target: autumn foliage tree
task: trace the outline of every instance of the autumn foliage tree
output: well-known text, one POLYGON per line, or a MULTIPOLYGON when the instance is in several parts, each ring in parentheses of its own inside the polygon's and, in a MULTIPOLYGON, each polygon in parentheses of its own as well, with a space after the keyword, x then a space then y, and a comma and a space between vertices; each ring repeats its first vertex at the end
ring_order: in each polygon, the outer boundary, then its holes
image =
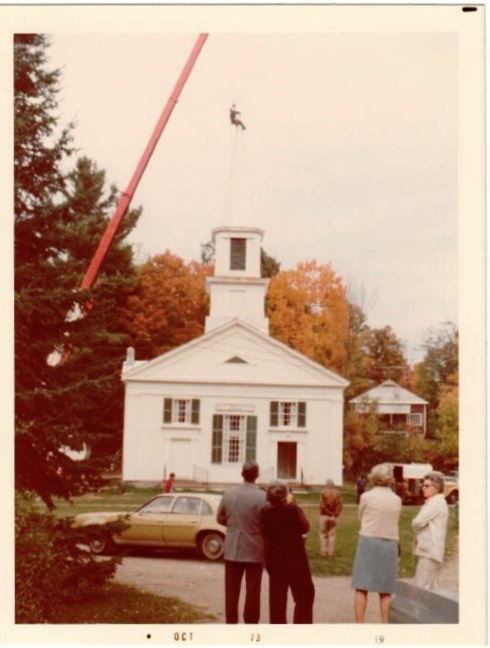
POLYGON ((419 394, 429 402, 429 435, 439 441, 439 455, 446 465, 452 468, 457 464, 458 448, 458 435, 459 365, 459 335, 458 330, 454 323, 449 322, 430 332, 425 344, 426 352, 424 358, 415 368, 415 383, 419 394))
POLYGON ((441 389, 445 386, 454 386, 458 385, 459 363, 459 336, 457 327, 453 323, 449 322, 435 329, 430 331, 424 344, 425 355, 422 361, 415 366, 415 383, 420 395, 428 401, 432 410, 436 410, 439 404, 441 389))
POLYGON ((136 349, 137 358, 150 359, 185 343, 200 335, 204 332, 205 319, 208 308, 208 298, 205 288, 205 277, 212 273, 212 267, 195 262, 185 263, 183 259, 166 250, 165 254, 157 255, 138 268, 137 290, 128 300, 123 313, 124 324, 130 336, 131 345, 136 349))
POLYGON ((367 340, 366 349, 369 377, 373 385, 377 385, 388 379, 403 384, 404 378, 407 374, 409 369, 408 364, 404 356, 402 344, 391 326, 386 326, 376 329, 370 329, 367 340))
POLYGON ((439 404, 437 410, 437 425, 434 436, 435 438, 434 451, 432 459, 433 465, 443 472, 457 471, 459 463, 459 409, 458 388, 447 386, 441 389, 439 404))
POLYGON ((267 299, 266 313, 269 318, 271 335, 277 339, 324 366, 342 374, 346 359, 346 343, 348 334, 349 311, 342 279, 334 272, 329 264, 321 265, 314 261, 300 262, 294 269, 282 271, 271 279, 267 299))
POLYGON ((354 479, 361 474, 367 474, 372 466, 378 463, 376 451, 376 443, 379 427, 379 423, 375 407, 371 407, 365 412, 361 414, 352 409, 348 409, 345 416, 344 427, 343 466, 345 475, 350 478, 354 479))
MULTIPOLYGON (((352 477, 369 468, 369 463, 386 461, 406 463, 412 462, 431 463, 435 469, 446 473, 457 469, 459 462, 459 425, 458 330, 454 324, 447 323, 430 332, 425 345, 426 351, 425 358, 415 366, 413 391, 429 402, 429 432, 426 438, 381 434, 377 432, 377 419, 375 405, 364 415, 348 409, 345 416, 344 435, 344 465, 347 477, 352 477)), ((396 371, 400 359, 400 347, 392 331, 386 326, 375 337, 376 342, 367 358, 376 358, 379 365, 389 367, 391 363, 396 371)), ((387 375, 372 373, 379 380, 387 375)))

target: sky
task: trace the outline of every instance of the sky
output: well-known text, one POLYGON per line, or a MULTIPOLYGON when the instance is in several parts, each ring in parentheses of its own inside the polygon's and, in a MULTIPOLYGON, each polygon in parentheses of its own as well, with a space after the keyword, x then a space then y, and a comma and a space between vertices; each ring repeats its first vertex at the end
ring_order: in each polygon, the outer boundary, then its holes
MULTIPOLYGON (((403 343, 410 363, 423 358, 422 346, 430 329, 448 321, 458 322, 458 35, 417 31, 390 33, 333 31, 319 34, 211 34, 204 46, 136 192, 132 206, 143 206, 143 213, 131 239, 140 262, 167 249, 188 261, 200 258, 200 244, 210 240, 212 227, 229 224, 228 199, 230 177, 236 174, 237 139, 250 196, 250 223, 265 230, 263 248, 287 269, 306 259, 330 264, 367 315, 370 327, 390 326, 403 343), (229 124, 228 109, 235 102, 248 129, 238 132, 229 124)), ((52 34, 49 63, 62 69, 60 112, 62 120, 76 122, 74 145, 106 171, 108 181, 124 191, 196 40, 197 34, 149 34, 52 34)))

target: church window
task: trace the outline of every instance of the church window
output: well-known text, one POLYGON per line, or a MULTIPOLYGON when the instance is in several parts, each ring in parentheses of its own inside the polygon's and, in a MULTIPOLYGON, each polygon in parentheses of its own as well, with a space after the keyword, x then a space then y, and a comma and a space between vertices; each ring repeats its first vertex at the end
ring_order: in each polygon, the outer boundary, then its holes
POLYGON ((230 270, 246 270, 246 239, 242 238, 231 238, 230 251, 230 270))
POLYGON ((242 463, 244 459, 245 425, 245 416, 241 415, 224 415, 224 432, 223 436, 224 450, 224 463, 242 463))
POLYGON ((256 459, 257 417, 234 414, 227 415, 213 415, 212 451, 211 456, 212 463, 225 464, 238 464, 242 463, 247 459, 256 459))
POLYGON ((200 400, 196 399, 180 398, 176 399, 168 398, 164 398, 164 407, 163 422, 170 424, 174 423, 181 424, 199 424, 200 420, 200 400))
POLYGON ((276 401, 272 401, 270 404, 270 427, 280 427, 299 428, 306 427, 306 402, 276 401))

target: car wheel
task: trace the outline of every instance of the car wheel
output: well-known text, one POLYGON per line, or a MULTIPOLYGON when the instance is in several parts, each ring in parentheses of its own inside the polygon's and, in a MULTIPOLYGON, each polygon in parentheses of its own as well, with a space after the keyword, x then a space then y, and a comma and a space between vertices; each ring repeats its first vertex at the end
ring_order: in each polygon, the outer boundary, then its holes
POLYGON ((209 560, 217 560, 222 557, 224 550, 224 537, 220 533, 214 532, 208 532, 201 537, 200 542, 200 551, 205 558, 209 560))
POLYGON ((117 553, 117 547, 111 537, 105 534, 98 534, 93 536, 92 536, 89 542, 89 546, 92 553, 99 555, 112 555, 117 553))

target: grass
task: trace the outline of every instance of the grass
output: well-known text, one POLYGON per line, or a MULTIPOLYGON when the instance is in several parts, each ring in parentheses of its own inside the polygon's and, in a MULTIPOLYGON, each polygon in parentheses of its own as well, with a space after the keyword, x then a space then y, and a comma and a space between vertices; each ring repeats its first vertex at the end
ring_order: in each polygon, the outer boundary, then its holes
MULTIPOLYGON (((311 526, 307 541, 307 547, 312 573, 316 576, 351 576, 359 532, 359 522, 357 516, 357 507, 355 503, 355 485, 346 483, 341 489, 344 506, 337 528, 336 539, 336 552, 333 558, 326 559, 319 556, 318 516, 319 492, 301 492, 295 493, 296 502, 303 508, 311 526)), ((133 489, 123 494, 108 492, 88 494, 74 499, 73 505, 60 499, 57 503, 56 516, 73 516, 82 512, 94 512, 104 510, 113 510, 128 511, 133 510, 161 491, 157 489, 147 489, 141 490, 133 489)), ((412 545, 413 535, 410 523, 419 510, 419 506, 403 506, 399 527, 400 533, 401 556, 399 564, 399 578, 408 578, 414 576, 416 560, 412 553, 412 545)), ((451 555, 458 533, 457 507, 450 507, 450 513, 446 546, 446 558, 451 555)))
POLYGON ((75 607, 72 602, 57 606, 49 623, 70 624, 170 624, 205 623, 215 620, 213 616, 204 613, 200 608, 183 602, 178 599, 164 597, 142 592, 134 588, 116 583, 109 583, 87 601, 77 602, 75 607))
POLYGON ((109 491, 103 491, 99 493, 91 493, 78 497, 73 497, 72 504, 62 499, 55 500, 56 509, 55 514, 59 517, 73 516, 81 513, 85 513, 101 511, 132 511, 140 506, 157 494, 162 490, 150 489, 146 489, 139 491, 132 491, 121 494, 109 491))
MULTIPOLYGON (((163 492, 158 488, 137 489, 133 487, 128 487, 125 493, 119 493, 113 490, 102 491, 72 498, 73 504, 61 499, 55 499, 56 509, 54 513, 58 516, 73 516, 79 513, 106 510, 128 511, 136 509, 154 496, 163 492)), ((301 506, 318 505, 319 493, 312 491, 305 491, 294 495, 301 506)), ((355 485, 347 484, 341 488, 344 505, 355 503, 355 485)), ((214 494, 221 494, 220 491, 209 490, 205 493, 214 494)))
MULTIPOLYGON (((310 530, 307 540, 307 548, 311 571, 316 576, 350 576, 352 573, 360 525, 357 516, 357 505, 345 505, 338 523, 336 535, 336 549, 334 558, 324 558, 319 556, 320 546, 318 531, 318 505, 305 505, 297 498, 310 522, 310 530)), ((399 524, 401 555, 399 563, 398 574, 400 578, 409 578, 414 576, 416 564, 416 558, 412 552, 413 533, 410 523, 420 509, 416 506, 403 506, 399 524)), ((448 528, 446 558, 451 555, 457 537, 458 529, 457 510, 451 506, 448 528)))
MULTIPOLYGON (((344 507, 338 523, 336 534, 336 546, 335 557, 326 559, 319 556, 320 544, 318 532, 319 522, 319 493, 298 493, 295 497, 297 502, 303 509, 310 523, 310 530, 307 540, 307 548, 311 570, 315 576, 350 576, 352 573, 360 525, 357 515, 358 511, 356 503, 356 489, 354 484, 346 483, 341 489, 344 507)), ((413 543, 413 534, 411 522, 421 508, 417 506, 403 506, 399 526, 401 554, 398 573, 400 578, 409 578, 414 576, 417 561, 412 551, 413 543)), ((450 511, 446 544, 446 559, 451 556, 458 536, 458 514, 457 507, 450 507, 450 511)))

